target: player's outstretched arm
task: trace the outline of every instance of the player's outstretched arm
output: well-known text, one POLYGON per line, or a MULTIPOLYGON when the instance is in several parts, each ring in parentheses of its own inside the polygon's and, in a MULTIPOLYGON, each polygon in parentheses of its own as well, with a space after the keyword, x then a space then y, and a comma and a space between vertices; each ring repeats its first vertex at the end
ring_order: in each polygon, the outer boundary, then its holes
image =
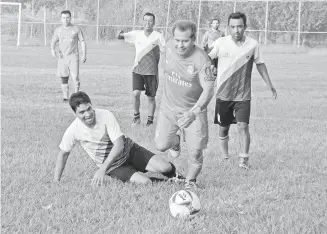
POLYGON ((122 136, 118 138, 113 142, 113 147, 110 152, 107 158, 95 174, 92 180, 91 185, 94 186, 102 185, 103 183, 104 178, 106 174, 106 170, 112 165, 121 154, 123 152, 124 148, 124 143, 123 136, 122 136))
POLYGON ((276 90, 273 86, 267 70, 267 68, 265 64, 266 63, 259 63, 261 64, 257 64, 257 69, 263 79, 267 85, 269 90, 271 90, 273 95, 274 100, 275 99, 277 98, 277 94, 276 90))
POLYGON ((71 152, 66 152, 62 150, 60 150, 60 152, 58 154, 56 164, 54 176, 54 180, 55 182, 60 181, 60 179, 61 177, 66 164, 67 159, 70 153, 71 152))

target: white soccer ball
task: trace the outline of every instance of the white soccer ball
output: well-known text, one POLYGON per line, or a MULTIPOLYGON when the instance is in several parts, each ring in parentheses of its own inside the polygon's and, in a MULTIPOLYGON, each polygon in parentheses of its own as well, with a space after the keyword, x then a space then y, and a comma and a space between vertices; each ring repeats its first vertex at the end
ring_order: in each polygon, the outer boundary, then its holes
POLYGON ((200 201, 198 197, 194 192, 187 190, 182 190, 175 192, 171 197, 169 201, 169 206, 171 215, 176 218, 183 218, 192 217, 194 216, 200 211, 201 207, 200 201))

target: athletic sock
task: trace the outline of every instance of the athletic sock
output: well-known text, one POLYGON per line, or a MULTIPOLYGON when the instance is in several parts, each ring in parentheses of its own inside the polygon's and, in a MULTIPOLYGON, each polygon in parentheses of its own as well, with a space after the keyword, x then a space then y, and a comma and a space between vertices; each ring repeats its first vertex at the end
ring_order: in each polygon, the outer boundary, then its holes
POLYGON ((68 99, 69 95, 69 85, 67 84, 61 84, 62 91, 63 93, 63 97, 64 99, 68 99))

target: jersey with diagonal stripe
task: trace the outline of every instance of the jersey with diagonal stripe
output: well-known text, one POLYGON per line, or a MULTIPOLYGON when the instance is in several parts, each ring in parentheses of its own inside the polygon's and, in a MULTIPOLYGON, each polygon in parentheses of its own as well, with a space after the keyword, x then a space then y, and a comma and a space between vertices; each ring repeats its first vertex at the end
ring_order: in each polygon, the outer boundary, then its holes
POLYGON ((264 62, 259 47, 259 43, 255 40, 247 36, 246 37, 244 43, 240 46, 236 45, 231 36, 228 36, 217 39, 214 43, 214 49, 208 54, 212 59, 218 57, 218 65, 217 84, 216 97, 222 100, 229 101, 240 101, 251 100, 251 78, 253 63, 259 64, 264 62))
POLYGON ((163 36, 160 32, 154 31, 148 36, 145 35, 143 30, 135 30, 124 34, 125 41, 129 43, 134 43, 136 51, 134 63, 133 68, 133 72, 142 75, 157 75, 158 71, 158 65, 160 58, 160 51, 164 52, 165 40, 163 36))
POLYGON ((199 47, 195 45, 193 50, 189 56, 185 58, 178 56, 174 47, 173 41, 168 41, 166 47, 166 58, 164 70, 164 75, 165 79, 163 95, 161 106, 163 108, 167 108, 176 115, 180 115, 194 107, 202 93, 205 86, 212 87, 214 86, 214 80, 210 68, 211 63, 207 54, 199 47))
POLYGON ((62 26, 58 27, 55 31, 52 40, 55 41, 59 41, 59 54, 60 52, 62 56, 67 56, 72 54, 77 55, 78 55, 78 41, 83 41, 84 39, 82 32, 79 27, 78 27, 74 25, 71 25, 66 28, 62 26))
POLYGON ((129 138, 124 136, 117 121, 114 116, 110 111, 102 109, 95 109, 96 124, 94 128, 90 128, 84 125, 77 117, 67 129, 64 134, 61 142, 59 146, 61 150, 66 152, 70 152, 73 148, 76 143, 79 142, 83 148, 96 164, 99 168, 107 158, 113 146, 113 142, 123 135, 124 142, 124 149, 120 156, 116 160, 107 170, 107 173, 120 166, 128 159, 131 146, 135 143, 129 138))

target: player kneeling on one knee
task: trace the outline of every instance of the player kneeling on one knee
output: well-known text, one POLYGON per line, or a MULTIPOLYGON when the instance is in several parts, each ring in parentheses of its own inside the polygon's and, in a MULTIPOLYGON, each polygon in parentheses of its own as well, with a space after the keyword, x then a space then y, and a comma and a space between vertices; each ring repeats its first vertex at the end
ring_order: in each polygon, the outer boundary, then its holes
POLYGON ((147 183, 152 181, 142 173, 149 171, 160 173, 169 178, 174 178, 180 176, 176 173, 176 169, 174 165, 170 163, 134 142, 123 134, 115 117, 110 111, 102 109, 93 109, 89 96, 83 92, 78 92, 71 95, 69 103, 75 114, 76 118, 67 129, 64 134, 61 142, 59 146, 60 150, 57 159, 54 177, 54 181, 59 181, 61 177, 66 164, 67 159, 71 151, 76 143, 80 143, 83 148, 94 162, 99 168, 92 179, 92 185, 102 185, 106 175, 116 178, 125 182, 128 181, 140 183, 147 183))

